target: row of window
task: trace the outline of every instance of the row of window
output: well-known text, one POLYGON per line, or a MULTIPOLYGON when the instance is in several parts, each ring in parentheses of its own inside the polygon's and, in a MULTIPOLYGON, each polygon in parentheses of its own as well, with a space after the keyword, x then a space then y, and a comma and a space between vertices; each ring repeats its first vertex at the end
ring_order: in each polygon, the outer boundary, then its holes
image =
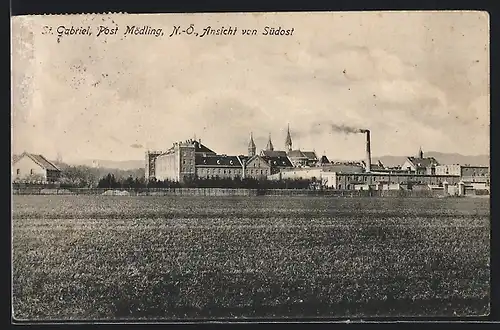
MULTIPOLYGON (((209 169, 199 169, 198 172, 200 175, 207 174, 232 174, 232 173, 236 174, 242 172, 239 170, 223 169, 217 168, 219 169, 213 169, 207 168, 209 169)), ((260 169, 261 170, 255 170, 251 169, 246 171, 249 175, 267 175, 268 171, 260 169)))
POLYGON ((203 169, 202 168, 198 170, 200 174, 205 174, 203 173, 209 174, 213 173, 214 174, 228 174, 237 173, 241 172, 239 170, 235 170, 233 171, 230 169, 223 169, 219 168, 215 169, 209 169, 211 168, 203 169))
MULTIPOLYGON (((16 168, 16 174, 19 175, 21 174, 19 167, 17 170, 16 168)), ((30 175, 33 175, 34 174, 34 170, 32 169, 30 169, 30 175)))
POLYGON ((267 175, 267 171, 262 170, 261 169, 259 174, 259 170, 248 170, 248 172, 247 173, 251 175, 255 175, 253 174, 258 175, 258 174, 262 175, 266 175, 265 174, 267 175))

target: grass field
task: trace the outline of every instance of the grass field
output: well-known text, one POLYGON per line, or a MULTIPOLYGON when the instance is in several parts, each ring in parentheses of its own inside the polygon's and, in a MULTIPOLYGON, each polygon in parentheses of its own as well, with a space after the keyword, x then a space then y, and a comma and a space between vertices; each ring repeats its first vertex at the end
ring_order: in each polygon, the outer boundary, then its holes
POLYGON ((443 316, 484 315, 489 313, 489 199, 413 199, 282 197, 141 197, 85 196, 13 196, 13 292, 14 316, 19 319, 155 319, 240 318, 395 316, 443 316))

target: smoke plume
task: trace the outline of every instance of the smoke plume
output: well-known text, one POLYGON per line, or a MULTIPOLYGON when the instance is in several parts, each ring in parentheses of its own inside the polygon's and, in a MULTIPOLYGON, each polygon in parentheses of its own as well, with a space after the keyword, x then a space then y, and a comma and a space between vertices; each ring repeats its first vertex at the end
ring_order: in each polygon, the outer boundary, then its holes
POLYGON ((325 122, 323 123, 317 123, 315 124, 313 129, 317 130, 319 127, 321 131, 322 130, 334 132, 350 134, 365 133, 368 131, 367 129, 357 128, 349 126, 342 124, 340 125, 329 122, 325 122))

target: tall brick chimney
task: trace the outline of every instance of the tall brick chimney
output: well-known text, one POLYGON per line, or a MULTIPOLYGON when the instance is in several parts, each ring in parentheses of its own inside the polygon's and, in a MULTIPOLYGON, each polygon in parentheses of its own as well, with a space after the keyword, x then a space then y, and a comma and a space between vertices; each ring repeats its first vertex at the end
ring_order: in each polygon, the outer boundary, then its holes
POLYGON ((369 130, 365 130, 366 136, 366 172, 371 172, 371 147, 370 136, 370 132, 369 130))

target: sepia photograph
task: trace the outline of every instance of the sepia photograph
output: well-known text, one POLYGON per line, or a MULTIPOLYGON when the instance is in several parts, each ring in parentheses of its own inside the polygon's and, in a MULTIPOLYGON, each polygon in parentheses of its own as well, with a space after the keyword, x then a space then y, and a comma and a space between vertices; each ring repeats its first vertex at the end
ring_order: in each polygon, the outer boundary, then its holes
POLYGON ((354 11, 350 12, 302 12, 28 15, 11 17, 11 75, 12 315, 15 321, 179 322, 220 320, 232 322, 259 320, 341 320, 481 317, 490 315, 490 25, 486 11, 354 11))

